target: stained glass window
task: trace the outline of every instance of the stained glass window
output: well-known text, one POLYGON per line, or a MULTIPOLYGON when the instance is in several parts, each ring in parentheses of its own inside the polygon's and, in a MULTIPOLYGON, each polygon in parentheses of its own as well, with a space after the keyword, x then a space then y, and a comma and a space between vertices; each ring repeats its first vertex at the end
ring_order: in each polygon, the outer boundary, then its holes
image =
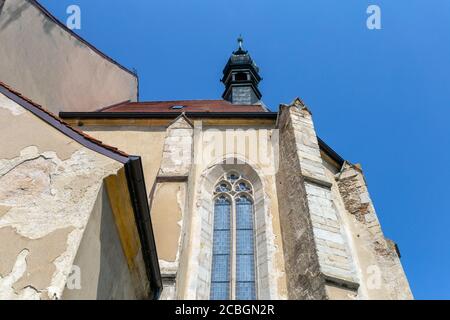
POLYGON ((219 181, 215 188, 216 199, 214 203, 213 251, 212 260, 211 283, 211 292, 210 297, 215 300, 219 299, 224 300, 230 299, 247 300, 256 299, 255 262, 254 225, 254 213, 251 184, 246 181, 240 174, 233 172, 226 174, 224 179, 219 181), (231 262, 233 261, 235 265, 234 275, 232 277, 231 262), (231 248, 236 247, 235 253, 231 248), (234 228, 235 232, 231 232, 234 228), (234 292, 231 288, 235 288, 234 292))
POLYGON ((237 192, 244 191, 251 191, 251 189, 247 183, 241 181, 235 185, 235 189, 237 192))
POLYGON ((253 219, 253 205, 250 199, 244 195, 236 199, 236 299, 241 300, 251 300, 255 299, 255 283, 254 250, 253 219))
POLYGON ((230 226, 231 210, 231 204, 229 199, 224 196, 222 196, 216 199, 214 209, 214 224, 213 245, 212 268, 211 291, 211 300, 225 300, 230 298, 230 256, 231 252, 230 248, 231 244, 231 230, 230 226))
POLYGON ((227 180, 231 182, 232 183, 233 183, 237 180, 239 179, 239 174, 232 172, 227 175, 227 180))
POLYGON ((216 187, 216 192, 227 192, 231 191, 230 186, 225 182, 223 181, 219 183, 216 187))

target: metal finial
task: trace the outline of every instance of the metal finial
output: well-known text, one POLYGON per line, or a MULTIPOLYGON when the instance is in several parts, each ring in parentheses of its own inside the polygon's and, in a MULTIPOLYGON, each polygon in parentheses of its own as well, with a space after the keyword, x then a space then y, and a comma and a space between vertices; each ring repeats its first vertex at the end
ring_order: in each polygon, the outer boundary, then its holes
POLYGON ((242 35, 240 35, 237 40, 239 45, 239 49, 243 50, 243 40, 244 42, 242 35))

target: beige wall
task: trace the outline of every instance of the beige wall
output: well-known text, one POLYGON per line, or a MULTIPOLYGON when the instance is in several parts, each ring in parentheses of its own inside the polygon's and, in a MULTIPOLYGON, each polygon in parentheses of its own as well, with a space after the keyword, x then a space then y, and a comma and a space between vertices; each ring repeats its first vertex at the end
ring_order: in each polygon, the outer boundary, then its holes
POLYGON ((57 24, 35 6, 32 1, 24 0, 0 0, 0 80, 25 96, 55 113, 62 111, 84 111, 93 110, 127 100, 135 101, 137 97, 137 81, 136 77, 105 58, 57 24))
POLYGON ((133 284, 133 280, 125 258, 112 211, 108 195, 104 185, 99 193, 80 245, 78 252, 74 261, 74 265, 78 267, 80 272, 80 276, 79 280, 73 279, 65 289, 63 299, 69 300, 80 299, 87 299, 92 300, 99 299, 103 300, 108 299, 136 299, 137 297, 133 284))
MULTIPOLYGON (((266 126, 256 125, 256 129, 243 134, 248 138, 243 149, 237 142, 237 136, 242 140, 242 133, 249 129, 254 129, 254 125, 246 126, 241 123, 237 125, 202 126, 202 122, 196 122, 194 132, 194 153, 198 155, 204 152, 198 147, 212 149, 211 142, 218 131, 224 139, 236 141, 236 146, 227 149, 218 139, 214 142, 216 149, 221 151, 211 157, 197 159, 190 171, 188 182, 163 182, 155 184, 161 164, 163 150, 170 150, 170 146, 164 143, 181 143, 175 138, 166 139, 169 135, 165 128, 170 125, 169 121, 163 126, 159 123, 154 125, 150 122, 134 125, 125 125, 127 121, 119 121, 115 126, 109 120, 102 124, 100 120, 94 125, 87 125, 87 120, 80 129, 108 144, 113 145, 128 153, 142 156, 147 190, 149 194, 154 190, 151 213, 162 274, 168 276, 177 271, 177 288, 170 294, 179 298, 195 298, 195 294, 188 290, 197 281, 198 271, 195 267, 195 258, 199 253, 198 244, 194 243, 199 239, 198 226, 198 213, 195 206, 202 176, 207 168, 229 156, 235 156, 250 163, 260 175, 267 201, 265 215, 269 232, 267 236, 268 248, 267 252, 271 256, 269 272, 271 287, 270 298, 287 298, 286 280, 284 273, 284 264, 274 172, 275 168, 271 141, 272 129, 266 126), (259 154, 259 146, 268 146, 269 150, 264 150, 269 158, 260 158, 251 156, 254 149, 259 154), (235 128, 242 130, 237 135, 231 131, 226 132, 226 128, 231 129, 235 128), (256 145, 247 143, 255 137, 258 141, 256 145), (184 197, 184 188, 189 194, 184 197)), ((186 129, 179 129, 179 134, 186 129)))
MULTIPOLYGON (((388 243, 383 234, 374 210, 367 213, 365 219, 359 219, 347 209, 338 182, 341 176, 341 169, 326 156, 322 154, 327 175, 333 183, 332 190, 333 201, 338 211, 353 256, 355 261, 359 287, 357 293, 346 290, 338 290, 334 288, 329 289, 330 298, 335 299, 368 299, 372 300, 377 299, 411 299, 412 295, 405 275, 402 268, 399 258, 395 252, 387 248, 388 243), (389 259, 387 268, 384 255, 389 259), (379 246, 377 251, 373 246, 379 246)), ((350 196, 353 197, 353 203, 363 202, 373 208, 369 195, 365 190, 361 190, 364 195, 356 193, 350 196)), ((359 171, 354 171, 359 174, 361 179, 365 180, 359 171)))
POLYGON ((186 184, 182 182, 163 182, 157 184, 154 191, 151 211, 156 244, 157 246, 159 259, 170 264, 177 261, 178 257, 178 250, 180 243, 180 238, 184 208, 186 199, 186 184))
MULTIPOLYGON (((216 183, 209 180, 208 173, 219 163, 225 159, 241 159, 253 168, 261 180, 265 199, 265 212, 268 254, 270 258, 269 272, 271 285, 269 298, 284 299, 288 297, 288 293, 277 190, 277 182, 275 176, 277 169, 277 143, 267 142, 275 135, 274 124, 265 125, 234 123, 232 119, 224 120, 214 126, 212 119, 197 120, 193 122, 193 139, 177 139, 178 135, 192 134, 188 129, 180 129, 175 133, 166 129, 172 122, 167 121, 164 125, 159 121, 146 121, 138 122, 134 125, 124 126, 129 121, 122 119, 115 126, 110 119, 102 125, 100 120, 94 121, 96 126, 85 125, 81 128, 100 140, 142 157, 148 193, 153 189, 152 215, 162 274, 167 277, 164 298, 196 299, 207 296, 207 288, 200 289, 206 292, 198 294, 199 277, 206 272, 201 262, 209 257, 204 250, 204 222, 205 200, 205 185, 216 183), (171 176, 162 176, 158 183, 156 178, 161 167, 161 158, 163 153, 174 149, 178 150, 182 147, 193 150, 192 164, 188 166, 179 166, 174 159, 174 177, 178 174, 175 169, 182 168, 188 170, 187 182, 166 181, 171 176), (258 142, 238 147, 238 141, 242 142, 255 137, 258 142), (255 153, 260 154, 269 154, 268 159, 251 156, 255 153), (269 150, 259 153, 264 145, 269 146, 269 150), (226 145, 225 141, 234 141, 234 145, 226 145), (213 148, 216 154, 209 153, 213 148), (202 157, 205 153, 211 156, 202 157)), ((323 165, 324 179, 330 182, 329 197, 339 223, 342 238, 348 248, 348 253, 354 267, 352 271, 355 277, 352 281, 326 278, 325 292, 329 299, 378 299, 407 298, 411 296, 398 259, 392 258, 392 270, 380 268, 382 284, 379 288, 370 287, 373 277, 373 266, 382 265, 374 250, 374 241, 367 227, 358 222, 354 215, 347 210, 339 188, 340 166, 321 151, 319 159, 323 165), (354 284, 359 285, 358 289, 354 289, 354 284)), ((298 189, 293 195, 298 194, 298 189)))
POLYGON ((129 154, 141 156, 144 172, 147 193, 150 194, 152 189, 160 166, 166 132, 164 127, 157 127, 117 126, 84 126, 79 128, 92 136, 129 154))
MULTIPOLYGON (((284 268, 283 247, 281 236, 275 180, 276 162, 271 138, 274 133, 271 127, 254 125, 245 126, 233 124, 233 120, 218 126, 204 126, 198 120, 194 124, 194 153, 197 157, 192 168, 190 178, 192 182, 190 194, 191 201, 190 218, 186 225, 186 239, 182 248, 185 258, 180 266, 183 277, 180 278, 178 294, 179 298, 188 299, 209 298, 209 291, 199 287, 199 281, 203 278, 204 268, 208 263, 202 266, 202 259, 208 259, 208 254, 202 251, 204 243, 199 240, 205 231, 205 213, 208 217, 208 209, 204 201, 212 201, 212 199, 204 199, 204 195, 213 190, 204 190, 205 183, 208 179, 208 172, 226 159, 232 159, 242 161, 251 167, 261 180, 261 194, 264 194, 264 203, 261 208, 265 233, 265 253, 268 257, 268 266, 259 274, 265 277, 267 272, 268 289, 259 297, 266 299, 286 299, 287 295, 286 281, 284 268)), ((232 163, 229 168, 233 167, 232 163)))
POLYGON ((0 144, 0 253, 0 299, 46 299, 61 298, 68 276, 71 271, 73 262, 105 177, 115 174, 123 165, 111 159, 85 148, 38 118, 0 93, 0 125, 2 138, 0 144))

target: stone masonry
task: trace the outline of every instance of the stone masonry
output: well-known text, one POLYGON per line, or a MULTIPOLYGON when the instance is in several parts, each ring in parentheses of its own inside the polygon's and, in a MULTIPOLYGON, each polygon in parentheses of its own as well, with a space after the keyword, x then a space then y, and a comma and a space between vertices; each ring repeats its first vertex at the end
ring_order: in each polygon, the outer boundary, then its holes
MULTIPOLYGON (((186 183, 186 187, 188 186, 187 182, 191 169, 193 158, 193 124, 182 114, 169 125, 166 131, 167 133, 164 143, 163 154, 157 180, 155 183, 154 190, 162 185, 180 182, 186 183)), ((178 250, 175 262, 160 261, 164 289, 161 299, 167 300, 176 299, 177 293, 177 283, 181 245, 183 234, 180 234, 178 250)), ((187 205, 186 193, 183 193, 183 196, 178 199, 179 204, 182 213, 187 205)), ((187 217, 184 216, 179 222, 181 230, 183 229, 184 221, 187 217)))
MULTIPOLYGON (((286 197, 284 192, 288 192, 286 202, 291 203, 291 211, 288 220, 282 223, 284 227, 283 234, 284 238, 291 233, 299 235, 297 240, 286 238, 284 246, 286 259, 292 259, 292 263, 287 263, 286 268, 295 268, 286 272, 295 274, 295 269, 301 273, 310 272, 312 266, 315 271, 315 277, 322 280, 321 288, 327 282, 355 289, 358 287, 358 281, 352 256, 335 207, 332 201, 331 184, 325 173, 318 143, 310 113, 301 100, 297 99, 289 106, 281 106, 280 110, 278 126, 280 130, 280 152, 279 197, 286 197), (301 238, 308 238, 308 247, 313 248, 314 253, 290 246, 298 242, 302 242, 301 238), (286 227, 295 229, 286 234, 286 227), (290 151, 284 153, 286 147, 290 151), (300 202, 297 206, 295 202, 300 202), (304 262, 309 259, 309 263, 304 262)), ((301 285, 299 286, 310 293, 291 297, 293 298, 313 298, 319 291, 312 286, 319 281, 311 278, 307 286, 301 285)), ((284 217, 286 208, 279 214, 284 217)), ((291 284, 298 288, 299 284, 291 284)), ((287 203, 283 207, 288 207, 287 203)))
POLYGON ((372 202, 369 195, 366 183, 361 169, 359 165, 352 165, 346 162, 341 171, 336 178, 343 201, 348 212, 353 216, 359 241, 358 245, 363 248, 367 256, 362 266, 364 272, 370 271, 372 277, 381 276, 381 282, 378 286, 376 277, 372 283, 366 284, 370 297, 387 299, 388 298, 396 300, 401 299, 412 299, 412 295, 406 278, 395 246, 392 241, 388 240, 384 236, 372 202), (378 297, 377 292, 383 292, 382 296, 378 297), (387 298, 385 292, 389 295, 387 298))
POLYGON ((295 133, 289 112, 285 107, 279 115, 278 126, 280 139, 279 152, 279 169, 276 175, 280 220, 282 235, 288 294, 288 299, 326 299, 325 279, 321 273, 318 255, 314 239, 312 220, 309 211, 304 178, 301 173, 301 164, 297 152, 297 147, 295 133))
POLYGON ((192 162, 193 129, 193 125, 189 121, 183 114, 174 121, 167 129, 167 134, 164 145, 162 161, 158 175, 160 177, 188 176, 192 162))

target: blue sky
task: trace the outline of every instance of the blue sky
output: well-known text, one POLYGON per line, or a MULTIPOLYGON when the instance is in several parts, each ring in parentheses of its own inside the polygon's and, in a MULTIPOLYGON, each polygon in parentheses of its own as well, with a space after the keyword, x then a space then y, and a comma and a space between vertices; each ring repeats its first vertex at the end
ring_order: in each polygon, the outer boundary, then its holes
POLYGON ((82 11, 82 29, 76 32, 128 68, 136 68, 139 74, 141 100, 218 99, 222 95, 221 72, 232 50, 236 49, 236 38, 241 32, 245 40, 244 44, 260 67, 263 80, 260 87, 264 101, 274 112, 280 103, 290 102, 299 95, 312 110, 317 130, 321 138, 349 161, 362 163, 373 199, 386 236, 398 242, 403 262, 415 299, 450 299, 450 212, 449 208, 450 154, 450 0, 371 0, 318 0, 310 1, 288 0, 279 1, 245 0, 212 1, 208 0, 39 0, 46 8, 62 21, 67 19, 66 9, 69 4, 78 4, 82 11), (367 30, 366 25, 368 4, 379 4, 382 14, 382 30, 367 30))

